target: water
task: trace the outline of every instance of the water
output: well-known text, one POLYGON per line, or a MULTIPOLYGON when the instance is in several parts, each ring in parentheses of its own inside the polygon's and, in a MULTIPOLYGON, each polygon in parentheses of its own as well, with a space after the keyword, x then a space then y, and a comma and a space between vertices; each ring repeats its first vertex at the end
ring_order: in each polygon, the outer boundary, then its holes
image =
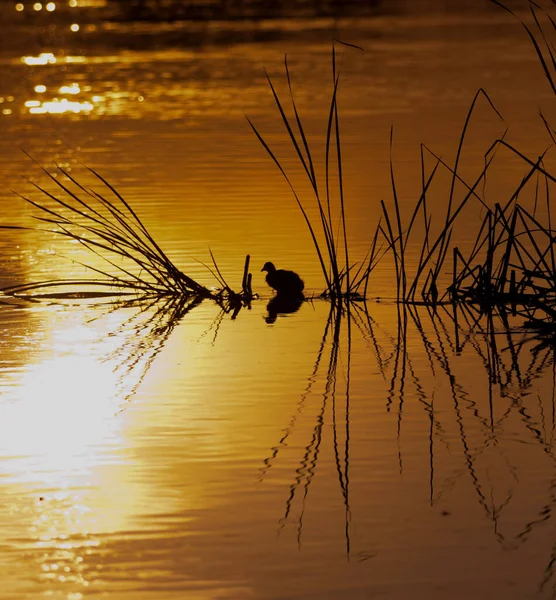
MULTIPOLYGON (((151 598, 554 598, 554 361, 553 350, 524 330, 509 335, 498 321, 493 334, 476 315, 442 310, 432 317, 424 308, 410 312, 405 337, 400 338, 391 264, 378 267, 366 312, 358 305, 339 319, 321 299, 304 303, 297 313, 266 323, 269 294, 259 270, 267 259, 302 273, 310 296, 323 290, 323 281, 310 239, 286 184, 252 133, 245 114, 266 134, 308 203, 307 185, 283 133, 264 72, 265 67, 284 93, 283 58, 287 52, 298 104, 317 155, 322 157, 330 88, 330 40, 338 38, 366 49, 344 51, 340 102, 351 249, 360 258, 366 253, 383 198, 390 202, 389 135, 394 124, 393 156, 402 208, 407 214, 420 190, 419 142, 453 160, 463 121, 477 88, 483 87, 505 119, 504 124, 481 102, 464 152, 463 171, 476 174, 488 146, 509 127, 508 139, 535 158, 549 145, 537 108, 550 115, 553 98, 524 32, 510 17, 485 2, 470 10, 441 3, 380 3, 366 17, 219 22, 130 23, 113 20, 104 4, 37 15, 16 14, 11 3, 0 4, 0 17, 12 33, 1 41, 0 223, 30 225, 36 210, 12 193, 41 197, 31 182, 55 189, 22 149, 53 174, 56 162, 86 185, 102 187, 84 164, 112 182, 140 215, 154 237, 181 269, 208 286, 216 283, 201 262, 210 262, 209 247, 234 288, 240 281, 245 254, 251 253, 255 290, 262 296, 233 320, 215 304, 136 303, 99 299, 12 301, 2 306, 1 360, 0 598, 6 599, 151 598)), ((49 234, 5 229, 0 239, 3 285, 84 275, 79 262, 101 264, 85 249, 49 234)), ((493 204, 514 188, 526 171, 508 152, 488 180, 487 197, 493 204)), ((475 215, 472 211, 457 231, 465 245, 475 215)))

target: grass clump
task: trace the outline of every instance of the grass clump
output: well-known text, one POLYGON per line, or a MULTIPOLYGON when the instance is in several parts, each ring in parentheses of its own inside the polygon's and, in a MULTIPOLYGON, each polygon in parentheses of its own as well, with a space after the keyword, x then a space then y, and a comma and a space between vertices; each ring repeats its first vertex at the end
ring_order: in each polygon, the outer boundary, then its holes
MULTIPOLYGON (((248 120, 257 137, 288 183, 309 230, 325 281, 324 297, 352 299, 366 298, 370 275, 380 259, 392 260, 395 277, 395 298, 399 304, 423 304, 434 307, 443 303, 477 303, 484 309, 510 304, 527 316, 529 321, 556 323, 556 233, 552 228, 550 209, 550 188, 556 179, 545 166, 542 157, 533 161, 506 141, 504 132, 485 152, 483 165, 469 183, 462 174, 461 166, 464 148, 472 118, 479 103, 486 103, 497 120, 505 121, 484 89, 478 90, 465 117, 453 163, 447 162, 422 143, 421 148, 421 191, 406 220, 403 216, 393 165, 393 129, 390 138, 390 172, 392 199, 390 203, 381 200, 377 210, 380 218, 371 238, 370 250, 357 270, 351 260, 346 223, 346 200, 344 192, 342 150, 338 103, 339 77, 336 48, 332 46, 332 88, 326 128, 323 185, 318 176, 313 152, 295 100, 287 57, 285 61, 285 74, 288 91, 284 99, 278 92, 272 79, 266 74, 274 102, 295 154, 309 182, 318 217, 311 221, 307 204, 302 201, 285 167, 258 128, 248 120), (491 207, 484 198, 487 177, 500 151, 508 151, 526 166, 522 181, 506 200, 501 200, 491 207), (478 223, 478 232, 469 252, 456 244, 458 221, 470 210, 485 216, 478 223), (445 213, 435 225, 429 199, 431 190, 441 174, 448 175, 448 187, 445 193, 445 213), (537 214, 539 185, 545 188, 546 209, 543 218, 537 214), (530 208, 525 190, 530 182, 536 185, 534 208, 530 208), (413 251, 417 247, 417 261, 407 259, 410 246, 413 251), (286 100, 291 104, 290 117, 286 111, 286 100), (432 157, 433 167, 427 170, 426 163, 432 157)), ((530 38, 552 90, 556 93, 556 52, 541 18, 548 22, 550 33, 556 31, 556 21, 533 0, 528 0, 534 26, 521 21, 530 38)), ((540 114, 552 140, 556 144, 556 134, 546 118, 540 114)), ((491 0, 497 5, 514 14, 498 0, 491 0)))
POLYGON ((41 196, 41 202, 15 192, 21 198, 39 211, 33 216, 42 226, 1 226, 5 229, 37 230, 58 235, 78 243, 100 259, 105 268, 79 263, 95 274, 96 278, 72 280, 50 280, 7 287, 1 290, 6 295, 24 295, 42 293, 48 288, 70 287, 75 288, 91 287, 106 288, 105 294, 136 294, 152 296, 172 296, 195 297, 211 299, 234 311, 252 299, 251 276, 248 272, 249 256, 246 260, 241 292, 236 292, 225 282, 211 252, 217 281, 222 285, 219 289, 209 289, 178 269, 152 236, 135 211, 119 192, 95 170, 85 167, 102 186, 100 191, 82 184, 64 168, 58 166, 55 175, 40 167, 53 187, 53 191, 35 183, 31 183, 41 196))
MULTIPOLYGON (((342 145, 338 100, 340 76, 336 44, 362 51, 360 47, 336 41, 332 47, 332 88, 328 106, 322 172, 318 174, 317 161, 295 99, 287 56, 284 65, 287 93, 282 96, 267 73, 267 79, 281 123, 310 186, 313 205, 303 202, 283 164, 253 121, 248 120, 256 136, 289 185, 310 234, 325 281, 324 298, 353 300, 366 299, 371 274, 381 259, 392 260, 395 279, 395 298, 399 304, 423 304, 434 307, 444 303, 475 303, 486 309, 508 304, 525 315, 529 322, 547 323, 556 329, 556 233, 552 228, 550 212, 550 189, 556 180, 544 165, 544 155, 533 161, 506 141, 504 132, 485 153, 484 162, 470 183, 461 173, 462 155, 476 105, 485 103, 496 119, 504 120, 485 90, 479 88, 465 117, 453 163, 447 162, 422 143, 420 156, 421 188, 408 217, 404 218, 393 165, 393 129, 390 138, 390 173, 392 201, 377 204, 378 223, 370 236, 370 247, 364 259, 354 263, 349 245, 342 145), (494 160, 501 151, 508 151, 525 165, 524 178, 507 199, 489 207, 482 192, 494 160), (456 225, 468 209, 484 214, 470 250, 457 246, 456 225), (444 211, 438 224, 433 222, 430 194, 440 175, 448 176, 444 211), (533 210, 523 199, 529 182, 537 185, 533 210), (543 218, 536 213, 541 186, 545 191, 546 210, 543 218), (409 259, 409 248, 417 260, 409 259), (432 168, 426 168, 432 156, 432 168)), ((42 169, 54 186, 55 192, 33 183, 44 202, 19 195, 36 209, 43 230, 60 235, 80 244, 103 261, 107 268, 88 266, 98 277, 90 280, 48 281, 4 288, 3 293, 22 294, 57 286, 103 286, 133 294, 193 296, 215 300, 234 314, 253 298, 247 255, 240 291, 236 293, 223 276, 211 251, 212 266, 206 266, 220 286, 217 290, 206 288, 178 269, 152 237, 141 220, 121 194, 96 171, 87 169, 103 187, 100 192, 81 184, 68 171, 58 167, 57 177, 42 169)), ((550 33, 556 31, 556 22, 534 0, 528 0, 533 26, 521 21, 529 36, 551 88, 556 95, 556 53, 542 18, 550 23, 550 33)), ((554 144, 556 135, 546 118, 540 114, 554 144)), ((516 15, 497 0, 491 2, 516 15)))
MULTIPOLYGON (((248 118, 249 123, 257 137, 288 183, 307 226, 312 239, 325 281, 325 289, 322 296, 328 298, 362 298, 365 294, 368 277, 377 261, 376 237, 367 258, 355 269, 356 265, 351 263, 346 222, 346 206, 344 190, 341 135, 338 105, 338 96, 340 72, 338 67, 336 48, 333 43, 332 52, 332 74, 333 84, 328 113, 325 144, 324 185, 320 185, 313 153, 295 100, 287 57, 284 64, 289 96, 294 116, 288 117, 284 104, 270 76, 266 75, 279 114, 295 152, 309 181, 316 205, 319 221, 318 225, 311 222, 307 209, 296 190, 283 165, 253 122, 248 118), (338 224, 333 216, 335 202, 339 215, 338 224), (324 242, 319 242, 318 230, 319 226, 324 242), (337 198, 333 199, 333 188, 337 188, 337 198)), ((341 42, 336 43, 362 51, 361 47, 341 42)))

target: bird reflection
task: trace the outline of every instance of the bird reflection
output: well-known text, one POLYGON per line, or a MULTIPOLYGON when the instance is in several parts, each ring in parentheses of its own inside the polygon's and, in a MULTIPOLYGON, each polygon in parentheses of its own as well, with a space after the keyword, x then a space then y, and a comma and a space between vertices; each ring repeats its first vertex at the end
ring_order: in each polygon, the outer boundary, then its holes
POLYGON ((275 297, 271 299, 267 305, 268 314, 265 318, 265 321, 270 324, 275 322, 279 314, 291 314, 297 312, 301 306, 304 300, 303 294, 293 296, 286 294, 282 294, 278 293, 275 297))

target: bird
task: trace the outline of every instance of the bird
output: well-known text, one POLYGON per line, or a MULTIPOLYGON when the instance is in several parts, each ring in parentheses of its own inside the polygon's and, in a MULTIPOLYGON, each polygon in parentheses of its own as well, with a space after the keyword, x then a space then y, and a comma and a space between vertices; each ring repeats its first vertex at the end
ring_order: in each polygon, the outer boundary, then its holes
POLYGON ((265 280, 268 285, 275 290, 279 296, 299 297, 303 296, 304 283, 298 274, 292 271, 280 269, 276 269, 275 265, 271 262, 266 262, 260 272, 266 271, 267 273, 265 280))

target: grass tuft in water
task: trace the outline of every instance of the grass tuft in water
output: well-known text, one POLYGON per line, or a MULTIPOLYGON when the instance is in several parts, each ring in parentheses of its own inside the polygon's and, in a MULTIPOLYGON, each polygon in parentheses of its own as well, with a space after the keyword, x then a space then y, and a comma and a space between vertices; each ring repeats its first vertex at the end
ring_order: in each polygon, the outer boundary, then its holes
POLYGON ((324 185, 319 184, 314 157, 295 99, 287 57, 285 57, 284 68, 293 115, 288 117, 283 101, 268 73, 266 75, 278 112, 297 157, 310 184, 318 214, 321 236, 317 232, 318 225, 311 222, 308 212, 283 165, 253 122, 247 117, 249 123, 261 144, 282 173, 292 192, 310 233, 325 281, 325 289, 322 296, 329 298, 362 298, 360 290, 365 288, 369 274, 376 264, 376 243, 374 244, 364 267, 360 266, 356 274, 352 277, 352 271, 356 265, 350 263, 343 176, 342 150, 338 104, 339 77, 340 73, 337 62, 336 43, 362 51, 361 47, 336 41, 332 48, 332 91, 329 105, 325 144, 324 185), (333 212, 339 212, 339 223, 335 223, 333 212), (332 190, 334 184, 337 189, 335 201, 332 190))
POLYGON ((200 284, 177 268, 151 235, 135 211, 119 192, 95 170, 85 167, 102 186, 101 192, 85 186, 66 170, 58 166, 55 175, 40 166, 50 184, 54 184, 54 192, 36 183, 31 183, 41 196, 40 202, 15 192, 22 199, 39 211, 32 217, 41 223, 41 227, 23 226, 0 226, 4 229, 22 229, 56 234, 79 244, 104 263, 105 268, 73 261, 96 274, 94 279, 50 280, 7 287, 0 290, 5 295, 21 295, 40 294, 51 288, 107 288, 103 295, 139 294, 147 296, 175 296, 207 298, 214 300, 235 311, 253 298, 247 258, 241 292, 234 292, 224 279, 211 252, 214 268, 213 274, 221 286, 219 290, 212 290, 200 284))

